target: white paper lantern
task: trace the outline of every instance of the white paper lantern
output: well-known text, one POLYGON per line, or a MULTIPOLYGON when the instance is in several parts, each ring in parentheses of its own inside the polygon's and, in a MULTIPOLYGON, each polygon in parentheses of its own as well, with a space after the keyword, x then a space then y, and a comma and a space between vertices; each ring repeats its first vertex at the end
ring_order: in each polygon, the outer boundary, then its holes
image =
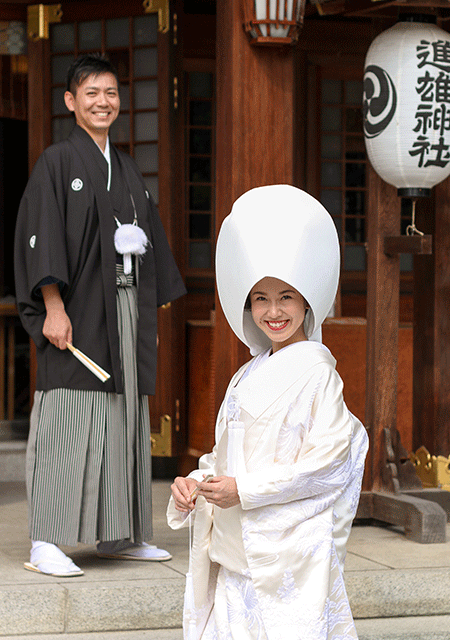
POLYGON ((365 64, 363 105, 365 142, 369 159, 373 167, 383 180, 397 188, 400 196, 409 197, 429 195, 432 187, 446 178, 450 173, 450 34, 433 24, 413 21, 403 21, 379 35, 372 43, 367 54, 365 64))

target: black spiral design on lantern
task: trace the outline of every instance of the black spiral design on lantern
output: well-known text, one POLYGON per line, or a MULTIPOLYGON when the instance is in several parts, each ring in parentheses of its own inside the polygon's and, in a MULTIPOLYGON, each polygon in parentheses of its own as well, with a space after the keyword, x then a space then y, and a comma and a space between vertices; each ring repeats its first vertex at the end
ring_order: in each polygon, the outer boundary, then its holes
POLYGON ((364 79, 363 112, 364 133, 367 138, 372 138, 377 136, 384 131, 391 121, 396 110, 397 104, 397 94, 393 81, 385 70, 375 65, 370 65, 365 70, 364 79))

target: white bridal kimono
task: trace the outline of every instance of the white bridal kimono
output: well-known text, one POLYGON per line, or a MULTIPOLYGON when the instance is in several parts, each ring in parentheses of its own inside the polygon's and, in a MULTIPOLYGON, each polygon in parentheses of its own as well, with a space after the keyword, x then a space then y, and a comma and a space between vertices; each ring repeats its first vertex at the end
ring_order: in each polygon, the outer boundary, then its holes
MULTIPOLYGON (((185 602, 185 634, 187 638, 188 618, 196 620, 196 638, 283 640, 349 640, 357 637, 344 585, 343 566, 346 543, 358 503, 368 441, 365 428, 347 409, 342 396, 342 382, 335 369, 335 359, 321 343, 305 341, 292 344, 269 357, 267 352, 259 355, 241 368, 232 379, 217 419, 216 444, 212 452, 202 457, 198 469, 190 475, 200 481, 204 474, 235 475, 241 504, 228 510, 215 507, 199 497, 193 514, 194 528, 191 562, 195 604, 185 602)), ((167 510, 171 528, 186 526, 190 518, 176 510, 172 499, 167 510)))

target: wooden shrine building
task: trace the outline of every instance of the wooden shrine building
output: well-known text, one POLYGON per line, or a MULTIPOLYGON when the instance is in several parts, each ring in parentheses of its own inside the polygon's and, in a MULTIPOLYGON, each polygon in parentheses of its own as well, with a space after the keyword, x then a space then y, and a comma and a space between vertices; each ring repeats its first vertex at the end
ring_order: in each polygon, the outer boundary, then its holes
MULTIPOLYGON (((341 242, 342 274, 334 314, 324 326, 324 340, 338 360, 338 370, 344 380, 347 405, 368 427, 371 443, 364 486, 368 496, 383 491, 395 495, 421 486, 405 458, 423 445, 434 456, 450 455, 450 196, 448 179, 435 187, 431 197, 418 202, 416 225, 431 238, 403 245, 400 237, 411 222, 411 208, 371 168, 365 150, 361 109, 365 55, 374 37, 394 24, 403 12, 432 14, 443 29, 450 30, 450 0, 311 0, 301 3, 302 24, 296 43, 252 44, 248 22, 249 0, 130 0, 123 2, 69 0, 54 4, 16 0, 0 2, 0 279, 0 425, 27 419, 33 385, 34 355, 20 329, 15 312, 11 255, 16 209, 30 170, 45 147, 67 136, 73 122, 63 103, 65 73, 72 59, 82 52, 105 51, 118 69, 121 82, 121 113, 111 134, 114 143, 134 156, 156 201, 173 250, 188 289, 188 295, 159 312, 159 366, 157 395, 150 400, 156 469, 168 474, 190 471, 200 455, 212 447, 215 416, 230 377, 249 354, 229 330, 214 291, 214 240, 235 199, 251 187, 279 183, 295 184, 320 200, 334 218, 341 242)), ((362 509, 365 517, 378 517, 369 497, 362 509)))

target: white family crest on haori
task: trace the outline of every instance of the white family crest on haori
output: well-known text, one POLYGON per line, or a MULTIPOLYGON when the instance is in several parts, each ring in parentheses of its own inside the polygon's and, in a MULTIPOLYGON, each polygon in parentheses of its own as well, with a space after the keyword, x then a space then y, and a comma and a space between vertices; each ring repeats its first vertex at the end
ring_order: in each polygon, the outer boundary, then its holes
POLYGON ((245 302, 253 286, 264 277, 273 277, 288 283, 300 292, 311 308, 305 319, 305 332, 308 339, 321 341, 320 327, 334 303, 339 279, 340 259, 339 240, 333 220, 322 204, 306 192, 289 185, 272 185, 252 189, 236 200, 230 214, 224 221, 219 233, 216 252, 216 275, 219 298, 226 317, 235 334, 249 347, 253 356, 271 346, 270 340, 255 324, 250 314, 244 311, 245 302))
POLYGON ((73 191, 79 191, 83 188, 84 184, 82 180, 80 178, 76 178, 72 181, 71 186, 73 191))

